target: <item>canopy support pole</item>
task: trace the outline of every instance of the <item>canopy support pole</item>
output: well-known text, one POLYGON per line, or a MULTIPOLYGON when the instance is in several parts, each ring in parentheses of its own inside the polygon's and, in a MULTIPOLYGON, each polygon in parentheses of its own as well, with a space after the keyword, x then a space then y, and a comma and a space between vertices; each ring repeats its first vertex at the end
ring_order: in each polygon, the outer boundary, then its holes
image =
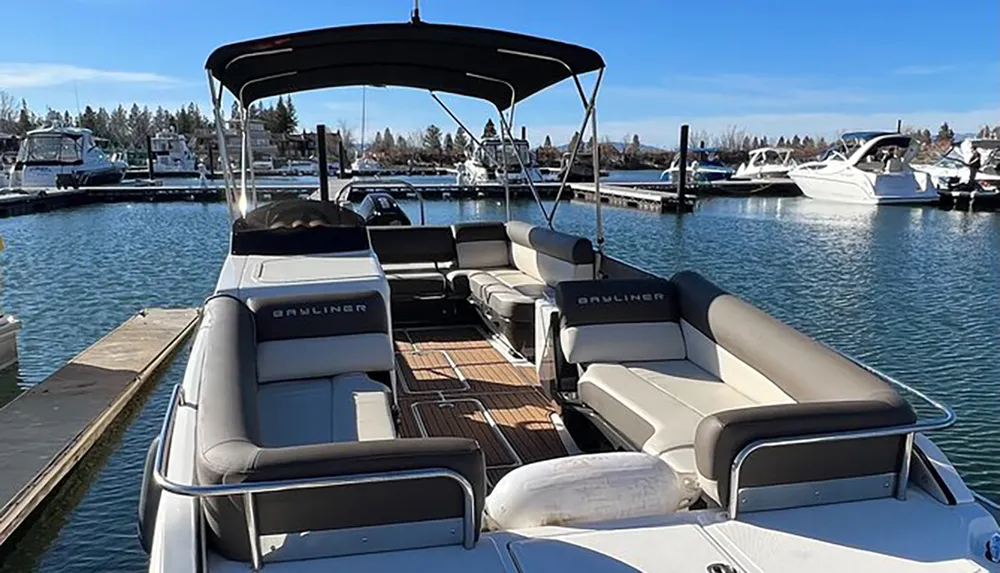
POLYGON ((215 128, 218 142, 220 158, 223 168, 223 175, 230 215, 234 218, 239 217, 233 209, 236 205, 235 184, 227 149, 225 135, 225 124, 221 108, 223 93, 221 89, 217 89, 211 71, 207 72, 215 121, 215 128))
MULTIPOLYGON (((553 228, 554 217, 564 191, 567 185, 570 172, 575 161, 582 143, 583 135, 592 116, 596 124, 596 99, 603 76, 604 68, 600 68, 591 95, 589 102, 583 94, 582 87, 576 74, 573 75, 574 80, 581 90, 581 97, 585 111, 583 122, 579 131, 579 136, 571 149, 568 163, 553 204, 548 221, 550 228, 553 228)), ((595 182, 599 177, 599 171, 595 171, 595 182)))
MULTIPOLYGON (((541 211, 544 218, 548 219, 548 213, 544 207, 539 194, 532 180, 527 167, 524 163, 515 144, 514 149, 514 154, 527 182, 529 188, 538 207, 541 211)), ((501 123, 501 130, 506 131, 508 137, 513 143, 512 124, 505 122, 501 111, 500 115, 501 123)))

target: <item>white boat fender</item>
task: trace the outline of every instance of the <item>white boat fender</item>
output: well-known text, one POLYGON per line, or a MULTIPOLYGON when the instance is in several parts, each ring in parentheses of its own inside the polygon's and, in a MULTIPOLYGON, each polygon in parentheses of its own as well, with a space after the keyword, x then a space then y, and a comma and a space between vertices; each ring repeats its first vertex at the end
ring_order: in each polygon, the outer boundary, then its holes
POLYGON ((138 506, 138 534, 141 545, 148 555, 151 551, 155 529, 156 518, 162 491, 153 478, 153 469, 156 451, 159 441, 158 437, 152 441, 146 456, 138 506))
POLYGON ((492 526, 503 529, 512 529, 609 521, 669 514, 686 506, 687 502, 680 479, 667 463, 657 457, 638 452, 614 452, 595 454, 585 454, 536 462, 514 469, 500 480, 485 501, 485 511, 492 526))

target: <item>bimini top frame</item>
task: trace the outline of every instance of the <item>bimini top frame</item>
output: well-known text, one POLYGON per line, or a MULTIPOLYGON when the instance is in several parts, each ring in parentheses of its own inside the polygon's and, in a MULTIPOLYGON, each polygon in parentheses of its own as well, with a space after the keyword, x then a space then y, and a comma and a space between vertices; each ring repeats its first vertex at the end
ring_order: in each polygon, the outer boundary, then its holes
MULTIPOLYGON (((573 78, 585 113, 581 133, 591 124, 593 141, 598 142, 595 102, 605 64, 601 56, 590 48, 499 30, 422 22, 416 9, 410 22, 339 27, 281 35, 222 46, 213 52, 206 63, 229 202, 233 218, 240 218, 257 205, 252 170, 252 146, 247 130, 249 105, 262 98, 322 88, 371 85, 426 89, 475 144, 479 142, 434 92, 443 92, 485 100, 493 104, 499 114, 503 153, 513 140, 515 104, 565 79, 573 78), (240 104, 242 133, 241 170, 239 189, 227 156, 222 108, 223 87, 230 91, 240 104), (580 81, 580 75, 597 71, 598 75, 589 98, 580 81)), ((550 227, 559 201, 547 213, 532 183, 528 184, 550 227)), ((604 242, 599 200, 597 204, 597 243, 599 251, 604 242)), ((595 184, 599 191, 599 153, 593 153, 595 184)), ((575 160, 582 136, 570 151, 571 160, 575 160)), ((503 182, 506 190, 509 216, 509 189, 505 176, 503 182)), ((565 179, 556 196, 561 197, 565 179)))

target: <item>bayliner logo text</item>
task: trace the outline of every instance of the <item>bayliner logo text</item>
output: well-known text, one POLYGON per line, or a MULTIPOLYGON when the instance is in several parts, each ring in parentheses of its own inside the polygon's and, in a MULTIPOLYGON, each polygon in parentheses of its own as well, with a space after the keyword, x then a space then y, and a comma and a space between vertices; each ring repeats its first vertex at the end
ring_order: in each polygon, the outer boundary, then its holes
POLYGON ((632 302, 650 302, 664 300, 665 295, 661 293, 637 293, 639 294, 607 295, 583 297, 578 297, 578 305, 619 303, 632 302))
POLYGON ((367 312, 368 304, 341 304, 337 305, 318 305, 285 308, 283 309, 276 309, 272 311, 272 317, 276 319, 291 317, 302 317, 349 313, 360 313, 367 312))

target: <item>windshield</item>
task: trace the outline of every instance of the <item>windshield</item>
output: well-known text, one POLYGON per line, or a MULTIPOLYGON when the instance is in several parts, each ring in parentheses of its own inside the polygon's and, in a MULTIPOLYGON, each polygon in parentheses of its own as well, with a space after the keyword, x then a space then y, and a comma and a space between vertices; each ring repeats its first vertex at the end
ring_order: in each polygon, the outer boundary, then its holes
POLYGON ((57 134, 52 135, 33 135, 24 140, 17 158, 18 162, 55 162, 68 163, 82 161, 81 139, 57 134))

